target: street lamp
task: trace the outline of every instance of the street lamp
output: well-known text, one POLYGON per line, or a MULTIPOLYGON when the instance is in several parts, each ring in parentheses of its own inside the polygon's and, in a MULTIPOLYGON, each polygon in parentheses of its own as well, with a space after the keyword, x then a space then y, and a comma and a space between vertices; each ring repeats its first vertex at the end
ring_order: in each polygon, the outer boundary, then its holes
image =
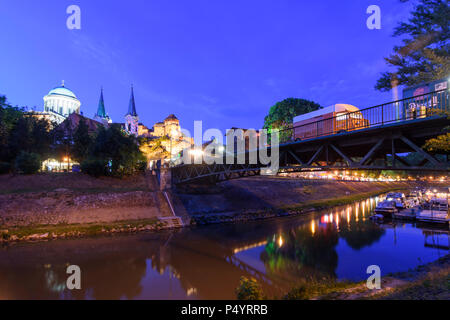
POLYGON ((69 172, 69 158, 67 155, 65 158, 64 156, 64 160, 63 158, 64 162, 67 162, 67 172, 69 172))

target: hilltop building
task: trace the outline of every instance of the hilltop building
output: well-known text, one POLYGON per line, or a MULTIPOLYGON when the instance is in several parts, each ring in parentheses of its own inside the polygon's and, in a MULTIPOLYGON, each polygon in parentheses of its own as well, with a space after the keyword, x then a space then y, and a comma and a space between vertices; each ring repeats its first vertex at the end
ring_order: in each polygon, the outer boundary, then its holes
MULTIPOLYGON (((182 134, 179 119, 173 114, 171 114, 161 122, 156 123, 150 128, 139 122, 133 86, 132 87, 128 106, 128 110, 125 116, 124 123, 118 123, 125 133, 138 137, 145 138, 141 149, 147 149, 146 153, 148 160, 165 159, 175 159, 182 150, 190 147, 193 143, 193 139, 182 134), (160 152, 154 152, 150 151, 154 145, 160 146, 160 152)), ((106 111, 103 88, 101 88, 99 100, 96 113, 92 119, 84 116, 80 109, 81 104, 74 92, 65 87, 64 80, 60 86, 53 88, 44 98, 44 111, 38 112, 32 112, 33 116, 46 119, 52 122, 56 123, 56 128, 63 131, 67 136, 74 133, 81 119, 85 120, 90 134, 94 134, 100 126, 108 127, 114 124, 106 111)), ((43 170, 58 171, 66 170, 71 171, 73 166, 79 164, 75 162, 66 155, 61 159, 47 159, 43 164, 43 170)))
POLYGON ((146 146, 151 148, 141 148, 146 155, 148 159, 150 167, 152 167, 155 160, 163 159, 170 160, 175 160, 183 149, 190 148, 194 142, 193 138, 183 135, 178 118, 174 114, 170 114, 163 122, 158 122, 154 124, 153 128, 150 129, 142 124, 139 124, 139 128, 140 136, 147 138, 147 144, 146 146))

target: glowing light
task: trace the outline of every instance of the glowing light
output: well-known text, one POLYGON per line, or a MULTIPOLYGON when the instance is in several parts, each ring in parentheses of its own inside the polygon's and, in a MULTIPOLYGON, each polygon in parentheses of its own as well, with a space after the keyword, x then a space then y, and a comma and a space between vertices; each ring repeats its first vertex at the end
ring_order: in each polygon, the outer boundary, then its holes
POLYGON ((311 231, 314 236, 315 233, 315 223, 313 219, 311 222, 311 231))
POLYGON ((279 248, 280 247, 282 247, 284 242, 283 243, 283 239, 281 235, 280 234, 278 241, 279 248))
POLYGON ((204 153, 204 151, 199 149, 192 149, 194 150, 190 150, 189 153, 190 155, 195 156, 202 156, 204 153))

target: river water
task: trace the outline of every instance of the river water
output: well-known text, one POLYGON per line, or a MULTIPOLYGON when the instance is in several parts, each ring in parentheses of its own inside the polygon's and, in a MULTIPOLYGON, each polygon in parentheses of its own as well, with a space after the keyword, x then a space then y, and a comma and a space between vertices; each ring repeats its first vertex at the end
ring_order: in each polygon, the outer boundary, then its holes
POLYGON ((21 244, 0 248, 0 299, 233 299, 241 276, 254 277, 259 281, 268 295, 272 297, 279 297, 294 285, 313 279, 362 280, 367 278, 366 270, 369 265, 378 265, 383 275, 393 272, 404 271, 435 260, 449 253, 449 232, 409 223, 392 223, 380 225, 371 221, 369 217, 378 200, 377 196, 351 205, 326 210, 313 215, 283 218, 232 225, 216 225, 164 232, 21 244), (67 265, 77 265, 81 268, 82 290, 66 290, 67 265))

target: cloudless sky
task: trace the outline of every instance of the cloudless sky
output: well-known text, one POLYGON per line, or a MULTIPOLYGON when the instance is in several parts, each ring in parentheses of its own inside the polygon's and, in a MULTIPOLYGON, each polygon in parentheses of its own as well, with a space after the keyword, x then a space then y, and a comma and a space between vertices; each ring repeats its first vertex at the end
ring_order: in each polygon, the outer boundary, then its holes
POLYGON ((101 85, 103 86, 106 110, 115 122, 122 122, 127 111, 131 84, 134 84, 137 109, 141 122, 150 127, 173 112, 181 121, 182 127, 192 130, 194 120, 203 120, 204 128, 218 128, 222 130, 232 127, 261 128, 269 108, 278 101, 291 97, 310 99, 324 106, 336 103, 348 103, 363 108, 392 100, 392 93, 380 93, 373 88, 381 72, 388 70, 383 59, 391 53, 393 46, 400 43, 400 39, 391 37, 394 26, 408 18, 412 4, 393 0, 317 0, 313 1, 299 0, 173 0, 169 1, 139 0, 116 1, 104 0, 0 0, 0 94, 4 94, 13 105, 43 108, 43 96, 64 79, 67 87, 73 90, 82 103, 81 109, 85 116, 93 117, 97 108, 101 85), (67 7, 73 3, 81 7, 81 30, 70 30, 66 28, 67 7), (368 5, 377 4, 381 9, 381 30, 369 30, 366 25, 368 5))

